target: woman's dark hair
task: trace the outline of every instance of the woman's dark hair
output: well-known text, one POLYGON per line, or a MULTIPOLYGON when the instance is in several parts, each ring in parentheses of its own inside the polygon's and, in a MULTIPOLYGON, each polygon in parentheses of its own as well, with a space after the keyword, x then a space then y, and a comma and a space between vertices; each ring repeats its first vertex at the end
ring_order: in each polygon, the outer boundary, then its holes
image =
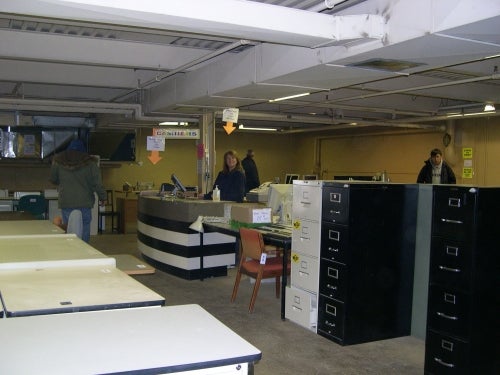
POLYGON ((235 167, 234 170, 242 170, 242 168, 239 157, 238 158, 237 152, 233 150, 229 150, 224 153, 223 162, 223 173, 229 173, 230 171, 228 167, 226 162, 226 158, 228 155, 233 157, 236 158, 237 162, 235 167))

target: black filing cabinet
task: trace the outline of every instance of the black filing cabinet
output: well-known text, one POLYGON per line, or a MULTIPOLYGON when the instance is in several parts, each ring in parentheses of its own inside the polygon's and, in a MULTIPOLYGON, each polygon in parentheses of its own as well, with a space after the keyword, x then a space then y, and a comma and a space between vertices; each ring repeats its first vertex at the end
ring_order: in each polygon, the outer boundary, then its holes
POLYGON ((353 344, 401 336, 410 335, 416 217, 416 208, 418 196, 417 185, 370 183, 354 183, 330 182, 324 181, 322 196, 322 212, 320 273, 318 307, 318 334, 343 345, 353 344))
POLYGON ((500 374, 500 343, 499 339, 500 301, 499 263, 500 245, 500 188, 436 185, 433 189, 433 212, 426 344, 425 355, 425 374, 458 374, 500 374))

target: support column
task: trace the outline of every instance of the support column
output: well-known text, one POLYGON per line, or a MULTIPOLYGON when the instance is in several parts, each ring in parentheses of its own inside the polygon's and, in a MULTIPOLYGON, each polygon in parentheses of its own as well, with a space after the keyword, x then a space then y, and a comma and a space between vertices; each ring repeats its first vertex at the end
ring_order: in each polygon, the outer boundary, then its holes
POLYGON ((215 113, 206 113, 201 116, 199 124, 200 128, 200 138, 197 144, 200 148, 203 144, 203 157, 197 161, 198 191, 202 194, 211 191, 215 177, 214 175, 215 171, 215 113))

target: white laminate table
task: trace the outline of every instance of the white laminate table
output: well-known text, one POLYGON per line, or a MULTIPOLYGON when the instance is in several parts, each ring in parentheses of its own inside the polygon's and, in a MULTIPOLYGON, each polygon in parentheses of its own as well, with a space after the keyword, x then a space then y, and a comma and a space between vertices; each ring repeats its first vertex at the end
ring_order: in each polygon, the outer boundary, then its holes
POLYGON ((208 374, 246 374, 249 368, 262 357, 260 351, 197 305, 183 305, 148 309, 128 309, 36 316, 11 319, 0 319, 0 341, 6 343, 0 353, 0 373, 12 375, 21 374, 110 374, 117 373, 138 374, 185 373, 208 374))
POLYGON ((0 236, 8 236, 31 235, 58 234, 65 234, 64 230, 51 222, 47 220, 17 220, 13 221, 0 221, 0 236))
POLYGON ((0 236, 0 271, 8 269, 27 269, 87 266, 102 266, 115 267, 116 263, 115 259, 105 255, 77 237, 75 234, 59 234, 55 235, 3 236, 0 236))
POLYGON ((123 272, 113 267, 67 267, 61 268, 6 270, 0 272, 0 291, 6 317, 20 317, 34 315, 52 314, 137 307, 160 306, 164 305, 165 299, 160 295, 145 286, 123 272))

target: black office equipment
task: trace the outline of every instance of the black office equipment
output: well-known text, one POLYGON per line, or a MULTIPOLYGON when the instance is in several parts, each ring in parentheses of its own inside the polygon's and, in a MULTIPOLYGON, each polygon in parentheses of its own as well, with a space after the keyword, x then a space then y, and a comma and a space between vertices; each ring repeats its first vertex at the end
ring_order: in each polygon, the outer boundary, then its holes
POLYGON ((324 181, 323 192, 320 265, 317 333, 342 345, 346 345, 409 335, 411 326, 412 296, 416 217, 417 185, 366 183, 345 183, 324 181))
POLYGON ((500 210, 500 188, 491 188, 442 185, 435 185, 433 189, 433 211, 426 346, 425 361, 425 374, 500 374, 500 346, 498 341, 500 324, 499 230, 498 221, 500 210))

